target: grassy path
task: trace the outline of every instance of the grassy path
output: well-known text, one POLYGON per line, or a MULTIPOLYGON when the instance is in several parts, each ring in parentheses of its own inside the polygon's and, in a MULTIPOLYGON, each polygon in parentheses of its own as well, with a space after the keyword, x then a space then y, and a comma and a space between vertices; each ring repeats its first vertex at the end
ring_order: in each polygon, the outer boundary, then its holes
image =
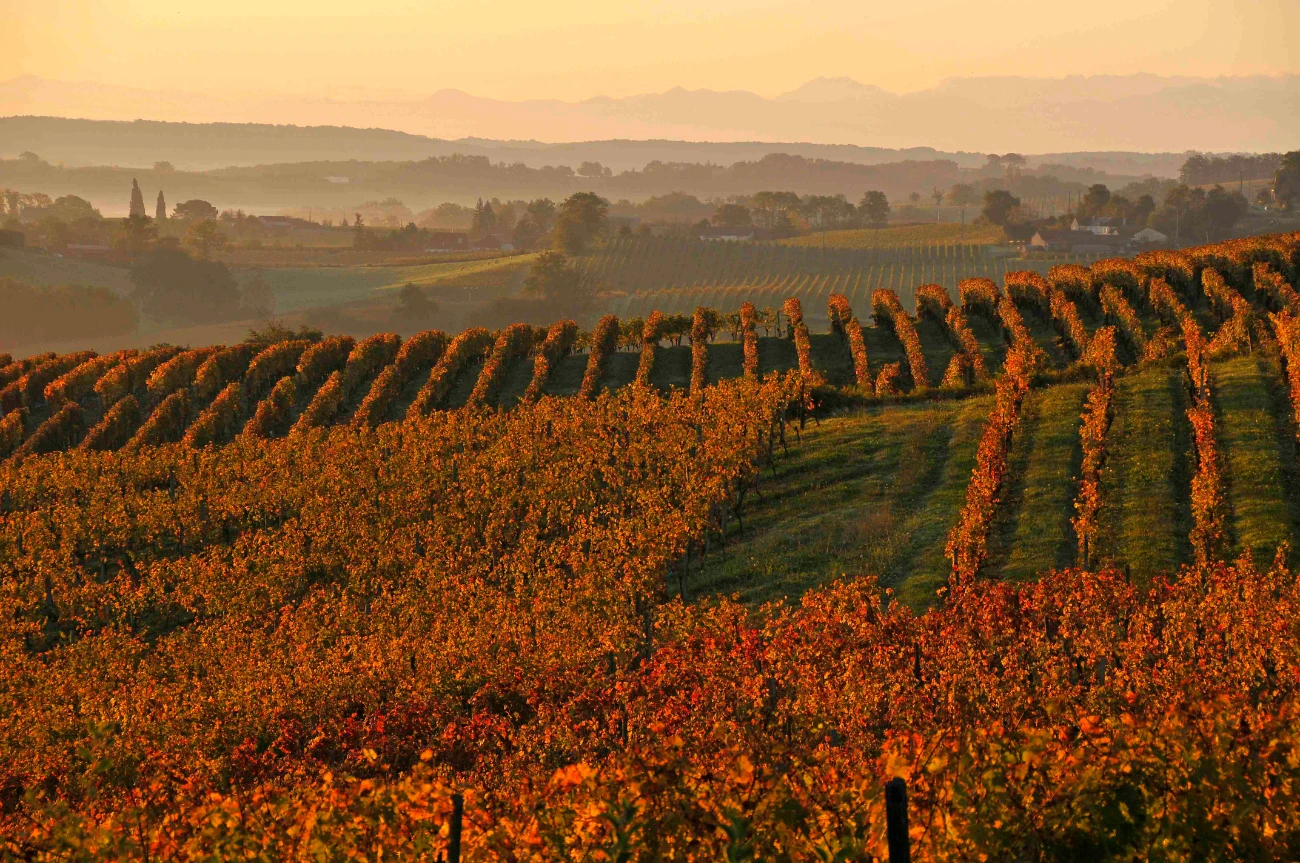
POLYGON ((924 607, 936 601, 936 591, 946 584, 951 573, 951 566, 945 552, 947 535, 957 521, 976 460, 978 443, 993 403, 992 397, 984 396, 953 403, 950 432, 944 443, 943 460, 930 475, 918 467, 910 468, 918 477, 916 492, 917 504, 905 522, 907 545, 886 571, 885 582, 896 587, 900 598, 914 607, 924 607))
POLYGON ((1012 469, 993 529, 991 556, 985 572, 1009 580, 1029 580, 1040 572, 1073 564, 1075 553, 1075 537, 1070 523, 1081 456, 1079 433, 1083 403, 1091 384, 1068 384, 1034 392, 1028 400, 1023 434, 1013 445, 1012 469))
POLYGON ((778 475, 765 472, 761 486, 763 501, 749 497, 743 536, 733 521, 726 560, 716 550, 688 583, 689 598, 708 593, 736 593, 751 605, 785 597, 796 598, 806 590, 847 574, 875 573, 921 605, 935 600, 934 590, 947 581, 947 566, 942 549, 947 530, 955 520, 973 464, 975 443, 991 403, 986 397, 963 402, 920 402, 827 419, 807 427, 798 446, 791 430, 789 458, 777 457, 778 475))
POLYGON ((1235 550, 1252 549, 1257 560, 1268 563, 1281 542, 1295 540, 1294 521, 1287 497, 1288 478, 1285 474, 1281 453, 1290 436, 1285 427, 1280 427, 1274 411, 1274 398, 1264 371, 1253 356, 1240 356, 1215 365, 1216 418, 1219 422, 1219 439, 1226 463, 1229 500, 1232 512, 1231 533, 1235 550))
POLYGON ((1118 379, 1114 403, 1115 416, 1107 440, 1108 457, 1102 483, 1101 535, 1098 544, 1099 559, 1130 564, 1135 575, 1144 579, 1163 571, 1172 571, 1192 558, 1188 536, 1191 526, 1189 504, 1191 471, 1189 466, 1190 428, 1185 415, 1186 403, 1179 368, 1161 365, 1118 379))
POLYGON ((544 395, 569 396, 578 393, 585 371, 589 355, 585 352, 568 355, 563 358, 556 365, 543 388, 544 395))

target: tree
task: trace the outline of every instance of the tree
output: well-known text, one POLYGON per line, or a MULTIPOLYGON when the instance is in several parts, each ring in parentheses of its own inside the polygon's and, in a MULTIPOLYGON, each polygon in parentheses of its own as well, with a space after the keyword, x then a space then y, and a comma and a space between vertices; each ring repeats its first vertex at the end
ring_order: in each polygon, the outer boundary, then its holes
POLYGON ((753 224, 751 212, 747 207, 734 203, 728 203, 719 206, 712 217, 713 224, 724 227, 747 227, 753 224))
POLYGON ((129 217, 137 217, 146 218, 146 213, 142 193, 137 181, 133 178, 129 210, 129 217))
POLYGON ((158 228, 147 216, 135 215, 122 220, 118 236, 115 242, 115 247, 133 259, 145 254, 156 245, 158 237, 158 228))
POLYGON ((217 208, 205 200, 197 199, 192 199, 176 205, 173 214, 173 218, 183 221, 195 221, 214 220, 219 216, 217 208))
POLYGON ((226 247, 227 241, 226 235, 220 231, 216 220, 211 218, 190 223, 183 242, 185 247, 201 259, 207 260, 212 252, 221 251, 226 247))
POLYGON ((166 220, 166 204, 163 191, 160 189, 156 203, 156 211, 155 220, 160 224, 166 220))
POLYGON ((1107 186, 1103 184, 1092 184, 1080 200, 1077 214, 1081 217, 1089 218, 1101 215, 1111 200, 1111 194, 1107 186))
POLYGON ((975 187, 971 184, 957 183, 950 188, 946 194, 949 203, 964 208, 978 203, 980 199, 979 194, 975 187))
POLYGON ((407 283, 399 293, 399 303, 396 313, 397 320, 404 326, 408 328, 424 329, 432 326, 440 311, 439 306, 428 295, 425 290, 412 283, 407 283))
POLYGON ((858 206, 858 211, 867 225, 878 228, 887 223, 891 208, 886 195, 880 191, 867 191, 858 206))
POLYGON ((792 192, 761 191, 752 196, 751 202, 752 210, 752 215, 759 226, 768 229, 778 229, 790 211, 800 206, 800 200, 798 195, 792 192))
POLYGON ((1019 176, 1027 162, 1024 156, 1016 153, 1006 153, 1001 158, 1001 164, 1005 171, 1008 177, 1013 179, 1019 176))
POLYGON ((240 303, 244 314, 256 317, 269 318, 274 312, 274 295, 270 286, 266 284, 260 269, 254 269, 245 281, 239 287, 240 303))
POLYGON ((224 263, 196 260, 181 250, 160 248, 150 252, 131 269, 131 279, 134 285, 132 295, 144 314, 160 322, 178 325, 189 325, 227 320, 239 314, 240 294, 236 283, 224 263))
POLYGON ((1236 224, 1248 211, 1248 201, 1238 192, 1229 192, 1219 185, 1215 185, 1207 194, 1205 200, 1205 217, 1208 234, 1215 239, 1222 238, 1231 233, 1236 224))
POLYGON ((1282 157, 1280 166, 1275 175, 1274 182, 1273 197, 1286 211, 1291 211, 1294 207, 1296 200, 1300 198, 1300 150, 1285 153, 1282 157))
POLYGON ((555 250, 540 252, 523 284, 525 291, 541 299, 547 300, 570 299, 580 292, 581 282, 579 273, 569 262, 567 255, 563 251, 555 250))
POLYGON ((479 236, 490 234, 496 226, 496 214, 490 202, 485 204, 480 197, 476 205, 471 226, 471 231, 479 236))
POLYGON ((913 206, 917 206, 921 200, 921 196, 919 192, 913 191, 908 196, 909 201, 913 206))
POLYGON ((1021 204, 1020 199, 1015 197, 1005 190, 996 190, 985 193, 982 215, 990 223, 1004 227, 1010 220, 1011 214, 1021 204))
POLYGON ((65 223, 72 223, 84 219, 98 220, 102 218, 100 212, 88 201, 75 195, 66 195, 58 198, 49 205, 49 211, 48 215, 65 223))
POLYGON ((578 176, 586 178, 598 178, 611 176, 613 171, 604 167, 599 161, 583 161, 577 171, 578 176))
POLYGON ((566 199, 560 207, 556 220, 553 247, 568 254, 582 254, 591 242, 603 235, 607 226, 608 202, 591 192, 578 192, 566 199))
POLYGON ((154 162, 153 171, 160 173, 171 173, 175 170, 174 166, 171 162, 164 160, 154 162))

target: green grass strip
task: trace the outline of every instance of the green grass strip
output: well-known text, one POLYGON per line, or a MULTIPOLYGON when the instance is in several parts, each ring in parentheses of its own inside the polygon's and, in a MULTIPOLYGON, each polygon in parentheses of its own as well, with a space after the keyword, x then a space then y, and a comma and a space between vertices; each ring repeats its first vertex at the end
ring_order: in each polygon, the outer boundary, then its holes
POLYGON ((987 572, 1009 580, 1030 580, 1042 572, 1071 565, 1075 556, 1075 538, 1071 524, 1081 453, 1079 433, 1084 400, 1092 384, 1071 384, 1052 387, 1033 393, 1028 401, 1025 421, 1020 438, 1013 443, 1013 475, 1007 483, 995 528, 995 545, 987 572), (1017 448, 1024 458, 1015 458, 1017 448))
POLYGON ((1268 562, 1281 542, 1294 540, 1293 522, 1286 495, 1287 485, 1281 455, 1282 438, 1273 409, 1273 396, 1258 362, 1252 356, 1240 356, 1214 366, 1216 417, 1219 423, 1219 442, 1226 460, 1229 500, 1232 512, 1231 527, 1236 550, 1252 549, 1257 560, 1268 562))
POLYGON ((1161 572, 1173 571, 1191 559, 1190 532, 1190 427, 1185 415, 1186 406, 1179 368, 1161 365, 1118 379, 1114 405, 1115 415, 1108 438, 1108 460, 1102 483, 1102 533, 1098 545, 1099 559, 1129 564, 1137 577, 1144 579, 1161 572))

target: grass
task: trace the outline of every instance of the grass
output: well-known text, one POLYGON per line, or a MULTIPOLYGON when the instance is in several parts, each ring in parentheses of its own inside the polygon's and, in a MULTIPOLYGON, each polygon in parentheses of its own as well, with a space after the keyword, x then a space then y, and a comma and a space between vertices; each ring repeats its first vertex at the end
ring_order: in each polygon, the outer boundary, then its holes
POLYGON ((13 278, 33 286, 48 287, 74 284, 79 285, 105 287, 124 295, 133 289, 129 269, 71 257, 61 257, 48 253, 0 248, 0 277, 13 278))
POLYGON ((1282 454, 1293 450, 1293 437, 1277 415, 1274 397, 1259 361, 1253 356, 1240 356, 1214 366, 1214 381, 1220 445, 1225 456, 1229 503, 1231 507, 1231 532, 1237 552, 1251 548, 1257 560, 1267 563, 1281 543, 1294 541, 1296 523, 1286 497, 1290 482, 1283 465, 1282 454))
POLYGON ((1180 369, 1161 364, 1119 379, 1114 399, 1114 418, 1106 443, 1108 456, 1102 483, 1101 537, 1098 543, 1098 559, 1130 564, 1135 575, 1144 580, 1162 572, 1171 572, 1192 558, 1188 535, 1192 526, 1189 507, 1190 471, 1189 459, 1190 435, 1180 369))
POLYGON ((1091 384, 1066 384, 1033 392, 1026 403, 1023 431, 1013 444, 1011 470, 993 530, 992 554, 985 572, 1005 580, 1029 580, 1044 571, 1074 564, 1076 540, 1070 523, 1081 456, 1079 434, 1082 406, 1091 384))
MULTIPOLYGON (((410 283, 442 292, 459 289, 469 296, 492 298, 521 287, 533 256, 511 257, 406 266, 279 267, 256 270, 259 276, 272 292, 277 312, 282 313, 323 306, 336 305, 384 296, 410 283)), ((237 269, 236 273, 242 282, 252 278, 253 270, 237 269)), ((460 299, 459 293, 441 299, 460 299)))
POLYGON ((784 245, 820 247, 824 243, 829 248, 871 249, 878 247, 908 247, 941 244, 968 244, 981 245, 1006 243, 1006 237, 1001 228, 994 225, 962 225, 958 223, 934 223, 884 227, 878 230, 868 228, 830 231, 778 241, 784 245))
POLYGON ((934 600, 934 590, 946 582, 948 571, 942 544, 961 506, 974 458, 975 444, 991 403, 985 396, 961 402, 915 402, 826 419, 820 425, 808 424, 797 446, 793 429, 787 432, 791 455, 777 458, 777 475, 765 471, 760 484, 762 499, 749 495, 742 532, 733 520, 726 556, 716 550, 688 580, 687 595, 734 593, 753 605, 780 598, 797 598, 806 590, 847 574, 876 573, 906 600, 920 606, 934 600))

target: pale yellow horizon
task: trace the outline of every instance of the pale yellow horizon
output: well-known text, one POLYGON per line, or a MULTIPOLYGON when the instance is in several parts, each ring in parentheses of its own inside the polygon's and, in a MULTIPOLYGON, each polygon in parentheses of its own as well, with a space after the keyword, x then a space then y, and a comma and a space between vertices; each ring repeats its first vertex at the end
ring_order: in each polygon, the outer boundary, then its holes
POLYGON ((228 0, 220 4, 177 4, 172 0, 1 0, 6 32, 0 38, 0 82, 25 75, 147 89, 184 89, 220 95, 270 91, 340 99, 419 96, 447 88, 504 100, 550 98, 573 101, 599 96, 622 97, 672 88, 740 90, 773 97, 818 76, 847 77, 897 93, 921 90, 953 77, 1004 75, 1048 77, 1142 73, 1206 77, 1300 73, 1300 2, 1229 0, 1102 0, 1072 4, 991 0, 976 4, 951 0, 792 2, 788 0, 624 0, 616 2, 489 0, 386 0, 378 5, 332 0, 228 0))

